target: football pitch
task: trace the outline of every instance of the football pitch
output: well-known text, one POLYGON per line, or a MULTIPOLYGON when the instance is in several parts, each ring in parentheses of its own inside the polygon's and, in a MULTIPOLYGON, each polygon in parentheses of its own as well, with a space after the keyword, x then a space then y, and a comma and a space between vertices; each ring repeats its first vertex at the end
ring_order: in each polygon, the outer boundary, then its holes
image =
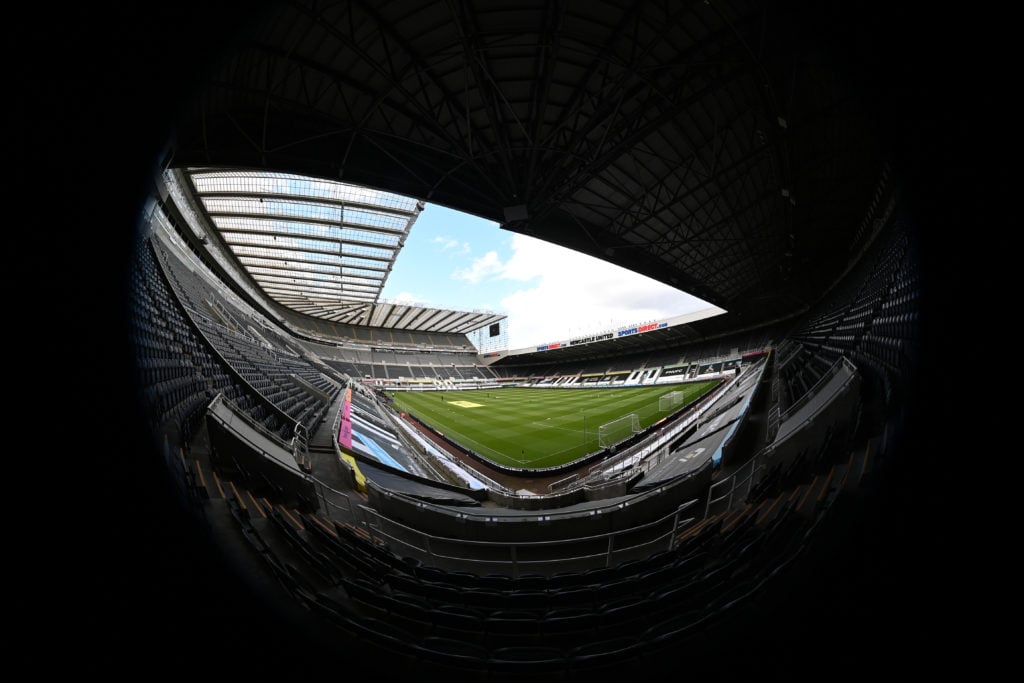
POLYGON ((640 429, 644 429, 710 391, 718 381, 696 383, 645 387, 584 389, 512 388, 479 390, 414 392, 388 391, 394 399, 394 408, 412 415, 454 441, 501 465, 528 468, 547 468, 565 464, 602 449, 599 440, 599 426, 618 420, 618 424, 606 430, 606 442, 618 442, 632 434, 631 420, 625 417, 632 413, 637 415, 640 429), (672 408, 661 410, 659 398, 676 391, 682 392, 682 402, 672 408))

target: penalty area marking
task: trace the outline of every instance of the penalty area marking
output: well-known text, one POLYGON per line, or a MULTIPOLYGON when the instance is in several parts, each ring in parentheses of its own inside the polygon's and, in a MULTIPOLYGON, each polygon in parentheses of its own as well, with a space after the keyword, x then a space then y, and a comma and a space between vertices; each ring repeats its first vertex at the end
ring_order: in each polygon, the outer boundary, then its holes
POLYGON ((482 407, 482 404, 474 403, 469 401, 461 400, 456 401, 449 401, 450 404, 465 408, 471 408, 482 407))

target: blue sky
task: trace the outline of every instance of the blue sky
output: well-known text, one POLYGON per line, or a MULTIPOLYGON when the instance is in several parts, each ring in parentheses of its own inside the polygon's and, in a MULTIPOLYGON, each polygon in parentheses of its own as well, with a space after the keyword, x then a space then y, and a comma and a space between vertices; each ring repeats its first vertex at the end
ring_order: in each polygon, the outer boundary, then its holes
POLYGON ((382 299, 411 304, 470 311, 484 310, 507 314, 509 349, 523 348, 634 323, 643 323, 709 308, 709 303, 614 265, 522 235, 502 231, 496 223, 428 203, 413 225, 382 292, 382 299))

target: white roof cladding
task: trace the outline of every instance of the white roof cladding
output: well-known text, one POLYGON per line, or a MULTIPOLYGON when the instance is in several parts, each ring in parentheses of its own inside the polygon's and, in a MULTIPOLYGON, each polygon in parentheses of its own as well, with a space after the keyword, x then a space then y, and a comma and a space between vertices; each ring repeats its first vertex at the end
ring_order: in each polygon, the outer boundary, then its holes
POLYGON ((277 172, 192 167, 186 170, 195 202, 201 206, 223 244, 264 293, 275 302, 297 312, 334 322, 430 332, 467 333, 506 316, 489 312, 466 312, 414 306, 380 300, 380 295, 411 228, 425 205, 419 200, 389 192, 328 180, 277 172))

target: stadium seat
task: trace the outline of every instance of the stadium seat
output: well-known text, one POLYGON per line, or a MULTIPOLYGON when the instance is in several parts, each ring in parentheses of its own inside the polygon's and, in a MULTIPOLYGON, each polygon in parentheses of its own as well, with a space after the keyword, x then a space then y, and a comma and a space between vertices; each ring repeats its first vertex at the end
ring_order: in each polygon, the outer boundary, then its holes
POLYGON ((542 638, 546 641, 568 647, 579 645, 592 638, 600 621, 600 614, 594 610, 580 607, 554 608, 545 613, 540 620, 539 625, 541 630, 542 638))
MULTIPOLYGON (((641 656, 643 649, 643 642, 637 637, 619 636, 601 640, 595 640, 573 648, 568 653, 571 669, 574 675, 579 675, 601 669, 608 670, 624 671, 641 656)), ((586 676, 581 676, 580 680, 584 680, 586 676)))
POLYGON ((549 591, 551 598, 551 603, 553 607, 595 607, 595 604, 599 598, 599 591, 597 587, 590 585, 549 591))
POLYGON ((495 590, 475 589, 465 589, 457 592, 459 596, 465 605, 483 608, 500 609, 508 607, 510 603, 510 599, 509 595, 495 590))
POLYGON ((531 590, 515 590, 509 594, 509 601, 511 605, 518 609, 539 610, 545 610, 551 608, 551 596, 547 591, 531 590))
POLYGON ((528 644, 536 641, 537 636, 541 633, 541 617, 531 612, 512 610, 498 610, 487 615, 483 622, 487 641, 495 645, 509 645, 528 644))
POLYGON ((567 664, 567 660, 562 650, 554 646, 533 644, 535 645, 516 645, 499 647, 492 649, 488 662, 488 667, 491 674, 491 680, 521 680, 525 675, 531 681, 553 681, 564 680, 567 664))
POLYGON ((530 591, 546 591, 550 585, 550 580, 548 576, 541 574, 530 574, 517 577, 514 581, 514 586, 515 590, 530 591))
POLYGON ((488 673, 489 650, 477 644, 456 639, 439 636, 428 636, 417 643, 413 649, 417 658, 417 664, 426 665, 426 671, 433 673, 439 672, 451 673, 453 681, 458 681, 459 677, 473 674, 482 675, 488 673))
POLYGON ((434 627, 430 609, 422 604, 416 596, 396 592, 391 595, 378 597, 378 605, 387 609, 388 615, 388 621, 405 630, 416 635, 422 636, 431 635, 434 627))
POLYGON ((359 627, 359 639, 362 645, 372 648, 373 652, 366 652, 363 656, 368 657, 379 656, 389 663, 389 668, 397 674, 404 670, 409 671, 416 660, 417 655, 415 648, 420 639, 387 620, 368 617, 362 617, 352 621, 359 627))
POLYGON ((489 574, 477 577, 475 583, 476 587, 486 590, 507 591, 513 590, 516 583, 514 579, 509 575, 489 574))
POLYGON ((599 619, 598 627, 601 632, 609 636, 618 633, 638 633, 643 631, 650 625, 649 621, 652 607, 648 600, 630 597, 616 599, 601 606, 598 611, 599 619))
POLYGON ((461 605, 439 605, 428 613, 434 625, 436 633, 440 636, 470 642, 479 643, 483 641, 485 633, 484 625, 485 615, 483 611, 461 605))
POLYGON ((700 642, 706 639, 704 624, 707 617, 707 612, 699 607, 679 611, 669 618, 654 624, 647 629, 641 639, 645 644, 645 648, 651 652, 657 652, 674 648, 684 641, 700 642))

